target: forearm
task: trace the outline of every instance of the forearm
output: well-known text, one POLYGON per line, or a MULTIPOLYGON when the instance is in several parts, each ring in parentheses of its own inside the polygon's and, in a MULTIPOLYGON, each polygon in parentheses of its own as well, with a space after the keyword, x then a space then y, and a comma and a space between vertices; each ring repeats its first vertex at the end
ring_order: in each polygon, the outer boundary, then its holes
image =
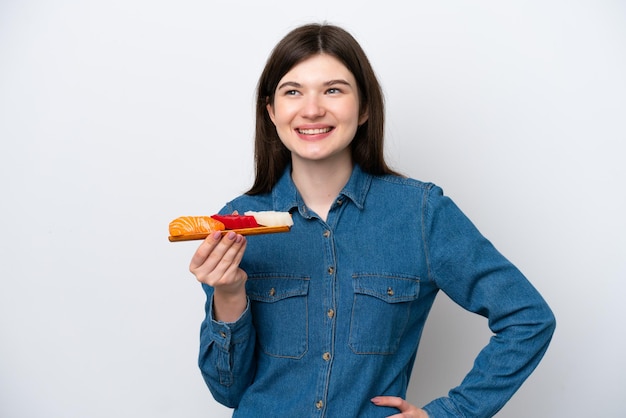
POLYGON ((255 332, 252 324, 250 311, 246 308, 241 316, 231 323, 216 320, 212 315, 213 310, 211 293, 207 293, 207 315, 202 325, 200 339, 199 366, 203 377, 212 394, 217 401, 228 407, 235 408, 254 376, 255 368, 253 360, 254 356, 255 332))
POLYGON ((241 292, 233 293, 224 292, 219 289, 214 289, 212 309, 213 307, 213 319, 219 322, 232 323, 238 320, 246 310, 248 302, 244 287, 242 287, 241 292))
POLYGON ((538 365, 546 350, 553 334, 555 324, 554 317, 546 304, 537 308, 531 316, 535 320, 510 326, 494 335, 487 346, 479 353, 471 370, 460 385, 449 392, 448 397, 435 400, 424 407, 431 418, 448 417, 492 417, 504 406, 538 365))

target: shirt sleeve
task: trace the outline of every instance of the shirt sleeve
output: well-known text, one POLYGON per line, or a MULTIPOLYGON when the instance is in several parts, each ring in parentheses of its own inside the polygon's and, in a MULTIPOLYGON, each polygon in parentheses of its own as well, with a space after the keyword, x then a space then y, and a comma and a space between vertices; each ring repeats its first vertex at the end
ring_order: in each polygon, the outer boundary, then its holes
POLYGON ((422 225, 427 252, 429 278, 454 301, 465 309, 487 318, 489 327, 494 334, 478 355, 472 368, 458 387, 452 389, 447 396, 434 400, 424 407, 430 418, 449 417, 490 417, 496 414, 512 396, 536 367, 547 349, 555 328, 555 317, 544 299, 519 270, 495 249, 451 200, 444 196, 440 187, 432 186, 425 201, 422 225))
POLYGON ((252 380, 255 371, 254 352, 255 331, 253 326, 249 304, 238 320, 231 323, 216 321, 213 317, 213 291, 210 286, 202 285, 207 297, 205 308, 206 316, 201 326, 200 339, 200 347, 198 364, 204 379, 214 398, 220 403, 231 408, 236 408, 243 394, 252 380))

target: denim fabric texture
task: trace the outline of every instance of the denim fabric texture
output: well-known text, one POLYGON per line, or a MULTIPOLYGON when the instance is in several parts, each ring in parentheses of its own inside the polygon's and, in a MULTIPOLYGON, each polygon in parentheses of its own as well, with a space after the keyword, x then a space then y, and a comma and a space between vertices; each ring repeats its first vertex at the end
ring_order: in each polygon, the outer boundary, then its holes
POLYGON ((287 170, 270 194, 258 196, 243 195, 226 204, 221 213, 269 210, 292 212, 294 224, 289 233, 250 236, 241 268, 247 272, 248 308, 235 323, 216 322, 212 317, 212 288, 202 285, 207 296, 206 317, 201 326, 199 368, 215 400, 234 409, 234 417, 385 417, 399 412, 394 408, 376 407, 369 399, 381 395, 405 397, 423 327, 439 289, 462 307, 487 318, 493 337, 479 354, 471 371, 457 388, 424 406, 430 417, 491 417, 505 404, 539 363, 553 335, 556 320, 546 302, 519 270, 500 254, 438 186, 403 177, 368 175, 356 166, 347 185, 336 199, 325 222, 305 206, 287 170))

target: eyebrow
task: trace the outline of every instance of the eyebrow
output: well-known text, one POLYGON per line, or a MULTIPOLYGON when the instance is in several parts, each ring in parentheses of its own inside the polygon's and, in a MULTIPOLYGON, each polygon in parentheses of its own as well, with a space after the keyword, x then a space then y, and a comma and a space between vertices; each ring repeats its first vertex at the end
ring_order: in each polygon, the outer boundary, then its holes
MULTIPOLYGON (((347 81, 343 79, 332 79, 334 80, 330 80, 323 83, 324 86, 330 86, 338 84, 345 85, 349 87, 352 87, 350 83, 347 81)), ((288 87, 301 88, 302 86, 301 84, 293 81, 288 81, 281 84, 277 87, 277 91, 278 90, 288 87)))

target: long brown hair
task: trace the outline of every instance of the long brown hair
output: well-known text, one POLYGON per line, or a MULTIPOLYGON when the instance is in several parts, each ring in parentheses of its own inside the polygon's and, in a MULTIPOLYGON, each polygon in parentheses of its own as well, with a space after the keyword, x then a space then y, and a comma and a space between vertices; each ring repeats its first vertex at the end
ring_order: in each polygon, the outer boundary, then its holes
POLYGON ((269 116, 266 107, 268 103, 273 104, 276 88, 282 77, 296 65, 311 56, 322 53, 330 55, 342 62, 355 77, 359 91, 361 116, 367 112, 368 120, 359 127, 351 144, 352 158, 364 171, 375 175, 396 173, 387 166, 384 157, 384 99, 381 87, 366 55, 356 39, 342 28, 327 24, 307 24, 291 31, 275 46, 258 81, 257 90, 255 148, 255 180, 252 187, 246 194, 253 195, 270 192, 290 162, 291 155, 288 149, 283 145, 269 116))

